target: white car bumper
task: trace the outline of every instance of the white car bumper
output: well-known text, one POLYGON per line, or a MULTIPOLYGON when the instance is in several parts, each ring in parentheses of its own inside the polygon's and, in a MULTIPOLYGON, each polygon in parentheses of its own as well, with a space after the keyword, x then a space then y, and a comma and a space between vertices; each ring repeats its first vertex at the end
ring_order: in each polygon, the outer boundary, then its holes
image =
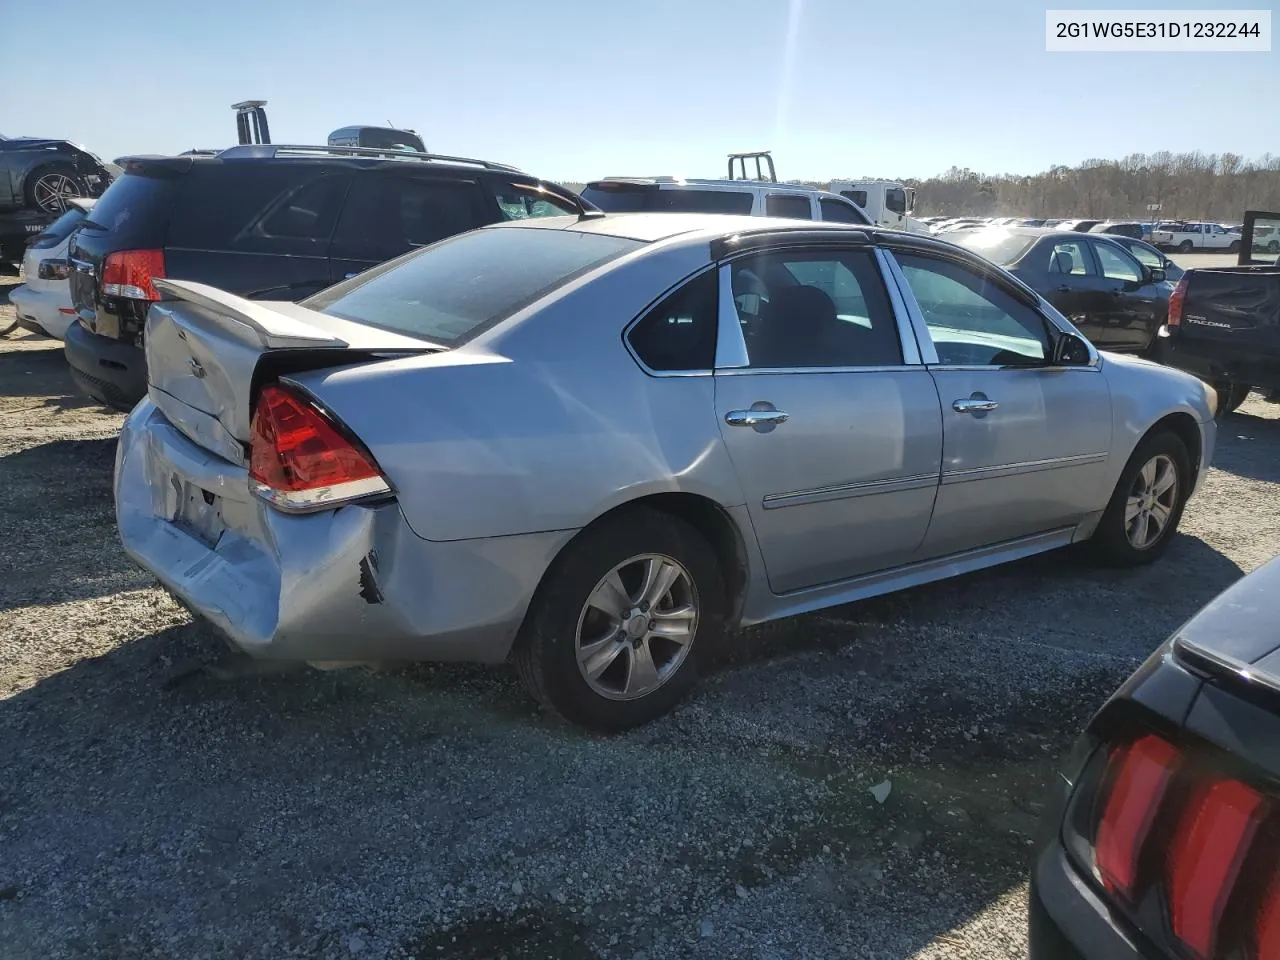
POLYGON ((16 309, 20 324, 28 329, 34 329, 60 340, 64 338, 67 329, 76 316, 71 306, 68 285, 64 282, 51 289, 33 289, 29 284, 22 284, 12 290, 9 295, 10 301, 16 309))

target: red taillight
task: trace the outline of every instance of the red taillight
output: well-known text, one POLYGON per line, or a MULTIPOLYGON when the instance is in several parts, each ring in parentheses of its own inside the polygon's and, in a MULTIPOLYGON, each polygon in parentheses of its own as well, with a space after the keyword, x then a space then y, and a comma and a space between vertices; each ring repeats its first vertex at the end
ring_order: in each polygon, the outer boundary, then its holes
POLYGON ((1113 892, 1132 898, 1136 887, 1138 863, 1142 847, 1175 772, 1179 757, 1178 749, 1159 737, 1148 735, 1115 751, 1110 758, 1107 775, 1111 788, 1095 838, 1095 862, 1104 885, 1113 892))
POLYGON ((1169 299, 1166 326, 1170 328, 1180 327, 1187 288, 1187 279, 1185 274, 1177 283, 1174 290, 1169 299))
POLYGON ((287 387, 277 384, 264 387, 260 393, 251 426, 250 485, 256 494, 281 509, 296 512, 327 508, 358 498, 389 493, 390 488, 370 454, 308 399, 287 387))
POLYGON ((1270 884, 1258 914, 1254 934, 1254 944, 1255 950, 1250 960, 1267 960, 1280 956, 1280 873, 1278 873, 1270 884))
POLYGON ((1237 780, 1221 780, 1198 789, 1190 799, 1182 815, 1173 838, 1167 865, 1169 903, 1174 935, 1201 958, 1214 957, 1218 929, 1223 912, 1262 816, 1263 798, 1259 793, 1237 780))
POLYGON ((165 278, 165 259, 163 249, 117 251, 107 256, 102 267, 102 291, 104 295, 151 301, 158 301, 160 297, 152 282, 153 278, 165 278))

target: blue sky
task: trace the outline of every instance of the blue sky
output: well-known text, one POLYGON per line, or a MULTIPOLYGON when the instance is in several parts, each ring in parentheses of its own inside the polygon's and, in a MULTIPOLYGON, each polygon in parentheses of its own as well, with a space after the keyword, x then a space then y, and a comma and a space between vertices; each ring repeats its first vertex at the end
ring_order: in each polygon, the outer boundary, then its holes
MULTIPOLYGON (((226 145, 234 141, 233 101, 265 98, 275 141, 321 143, 330 130, 349 123, 392 123, 419 130, 430 149, 510 162, 549 179, 580 180, 611 174, 719 175, 729 150, 773 149, 781 178, 928 176, 955 165, 986 172, 1032 172, 1060 163, 1165 149, 1231 151, 1253 158, 1278 147, 1272 123, 1280 76, 1277 54, 1051 54, 1044 51, 1044 8, 1144 7, 1134 0, 1099 3, 1015 0, 629 0, 625 4, 606 0, 376 0, 221 0, 216 4, 137 0, 121 5, 69 0, 57 4, 59 23, 75 25, 76 42, 47 43, 48 10, 31 0, 11 0, 4 15, 5 57, 0 59, 0 132, 72 138, 105 157, 226 145), (14 57, 23 37, 33 37, 28 57, 14 57)), ((1165 0, 1147 7, 1205 9, 1216 5, 1165 0)))

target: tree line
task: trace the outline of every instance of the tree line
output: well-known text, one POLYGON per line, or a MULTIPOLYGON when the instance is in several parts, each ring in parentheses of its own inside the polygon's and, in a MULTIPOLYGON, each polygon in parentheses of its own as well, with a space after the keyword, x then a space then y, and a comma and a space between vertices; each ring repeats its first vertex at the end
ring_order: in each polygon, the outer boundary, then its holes
POLYGON ((954 166, 938 177, 906 182, 917 189, 916 215, 921 216, 940 214, 985 216, 1078 217, 1118 219, 1174 219, 1239 221, 1246 209, 1280 210, 1280 156, 1267 155, 1252 161, 1232 153, 1174 153, 1163 151, 1151 154, 1134 153, 1120 160, 1090 159, 1075 167, 1059 165, 1034 175, 987 175, 954 166), (1160 204, 1158 213, 1147 209, 1152 204, 1160 204))

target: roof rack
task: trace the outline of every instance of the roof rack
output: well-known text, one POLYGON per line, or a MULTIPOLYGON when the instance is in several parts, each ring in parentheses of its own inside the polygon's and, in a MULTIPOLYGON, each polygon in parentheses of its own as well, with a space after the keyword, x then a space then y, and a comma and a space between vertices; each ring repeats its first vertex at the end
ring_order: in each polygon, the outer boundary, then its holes
POLYGON ((751 179, 756 181, 777 182, 775 167, 770 150, 735 153, 728 154, 728 179, 746 180, 751 179), (747 176, 747 160, 754 160, 756 175, 753 179, 747 176), (735 176, 735 162, 740 175, 735 176))
POLYGON ((258 158, 272 158, 284 156, 319 156, 332 155, 379 158, 417 162, 441 162, 473 165, 488 169, 516 172, 523 172, 514 166, 470 158, 402 150, 324 145, 250 144, 242 144, 223 150, 218 156, 227 159, 258 158))

